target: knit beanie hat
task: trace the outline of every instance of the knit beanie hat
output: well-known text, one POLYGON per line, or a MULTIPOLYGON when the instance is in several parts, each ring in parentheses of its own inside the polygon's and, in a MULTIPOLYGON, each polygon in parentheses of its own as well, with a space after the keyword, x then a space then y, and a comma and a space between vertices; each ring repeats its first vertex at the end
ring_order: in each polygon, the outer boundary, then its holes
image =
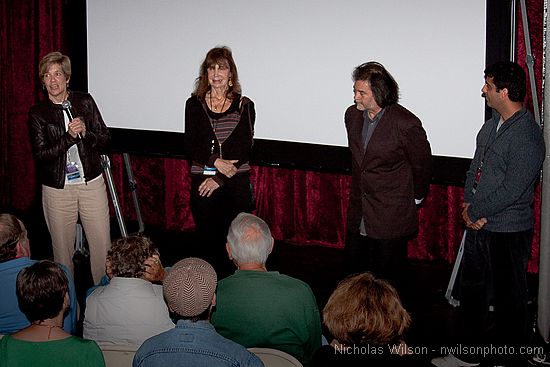
POLYGON ((190 257, 179 261, 169 271, 163 282, 163 293, 168 306, 174 312, 183 317, 193 317, 198 315, 205 311, 211 303, 217 284, 217 276, 215 271, 209 263, 201 259, 190 257))

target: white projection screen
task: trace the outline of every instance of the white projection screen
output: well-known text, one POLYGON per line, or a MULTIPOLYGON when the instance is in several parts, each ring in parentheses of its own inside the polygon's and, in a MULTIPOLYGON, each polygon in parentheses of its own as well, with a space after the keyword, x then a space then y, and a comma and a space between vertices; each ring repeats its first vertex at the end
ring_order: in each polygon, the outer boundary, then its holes
POLYGON ((373 60, 384 64, 400 85, 401 103, 421 119, 428 134, 434 155, 469 158, 473 155, 476 134, 484 120, 484 101, 480 96, 485 62, 486 2, 478 0, 340 0, 215 0, 201 1, 179 0, 87 0, 88 89, 96 100, 109 127, 184 133, 184 104, 192 91, 199 67, 208 50, 219 45, 229 46, 233 51, 244 93, 256 104, 256 138, 337 146, 347 146, 343 117, 344 111, 353 101, 351 74, 356 65, 373 60))

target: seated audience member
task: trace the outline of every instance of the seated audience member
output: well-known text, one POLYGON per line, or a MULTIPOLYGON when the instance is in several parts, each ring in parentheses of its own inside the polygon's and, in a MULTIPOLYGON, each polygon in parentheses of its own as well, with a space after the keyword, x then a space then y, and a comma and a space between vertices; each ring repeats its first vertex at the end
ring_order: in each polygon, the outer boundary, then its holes
POLYGON ((373 275, 367 272, 350 276, 339 283, 336 289, 332 294, 323 310, 323 318, 324 324, 333 338, 331 343, 320 348, 315 354, 313 361, 313 366, 427 366, 431 365, 427 359, 423 360, 421 356, 411 354, 411 350, 403 340, 404 334, 410 325, 411 319, 409 314, 403 307, 396 290, 387 281, 380 279, 375 279, 373 275))
POLYGON ((157 251, 149 239, 140 235, 114 240, 107 256, 107 272, 111 277, 109 284, 97 287, 88 297, 86 301, 83 336, 102 344, 132 345, 139 346, 147 339, 152 336, 173 328, 174 325, 170 318, 168 309, 164 301, 161 285, 153 284, 145 278, 147 259, 158 256, 157 251))
MULTIPOLYGON (((10 214, 0 214, 0 303, 0 334, 10 334, 20 330, 30 325, 29 321, 21 311, 18 306, 16 294, 16 282, 17 274, 23 269, 37 262, 30 259, 31 253, 26 229, 23 223, 14 216, 10 214)), ((68 311, 64 318, 63 327, 66 332, 73 334, 76 332, 76 327, 78 311, 78 306, 73 278, 66 267, 60 266, 65 272, 68 279, 69 299, 70 302, 68 311)))
POLYGON ((213 314, 212 323, 220 334, 246 347, 262 347, 278 349, 291 354, 307 366, 316 350, 321 346, 321 324, 319 312, 315 297, 309 286, 300 280, 266 269, 266 261, 273 248, 274 241, 268 226, 262 219, 247 213, 240 213, 233 221, 229 229, 226 248, 229 256, 238 268, 235 273, 219 282, 217 294, 217 305, 213 314))
POLYGON ((17 277, 17 296, 20 308, 30 322, 30 326, 10 335, 3 337, 0 341, 0 366, 47 366, 98 367, 105 366, 102 352, 94 341, 86 340, 71 335, 63 330, 63 315, 69 306, 68 283, 66 274, 59 265, 48 260, 44 260, 36 263, 22 270, 17 277))
POLYGON ((212 308, 216 302, 215 292, 217 280, 216 274, 212 266, 204 260, 197 258, 187 258, 176 263, 166 277, 163 284, 165 298, 169 308, 179 319, 175 328, 153 337, 144 342, 134 356, 133 367, 198 366, 207 366, 211 367, 226 366, 264 366, 260 359, 240 345, 219 335, 209 321, 212 308))
MULTIPOLYGON (((157 283, 161 284, 165 277, 169 268, 164 268, 160 259, 159 253, 155 252, 152 256, 146 259, 143 264, 145 271, 144 269, 143 279, 147 280, 153 283, 157 283)), ((93 286, 87 290, 86 294, 86 298, 96 289, 101 286, 105 286, 109 284, 112 277, 113 277, 111 267, 110 260, 107 256, 106 263, 106 274, 100 279, 99 283, 93 286)))

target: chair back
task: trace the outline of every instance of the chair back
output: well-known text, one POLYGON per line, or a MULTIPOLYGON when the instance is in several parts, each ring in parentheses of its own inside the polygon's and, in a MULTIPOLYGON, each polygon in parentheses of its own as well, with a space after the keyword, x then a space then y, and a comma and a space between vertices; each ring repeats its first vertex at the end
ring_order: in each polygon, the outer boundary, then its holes
POLYGON ((106 367, 131 367, 132 365, 134 355, 139 347, 135 346, 116 345, 98 344, 103 353, 106 367))
POLYGON ((276 349, 270 348, 248 348, 248 350, 258 356, 262 361, 266 367, 304 367, 296 358, 289 354, 285 352, 276 349))

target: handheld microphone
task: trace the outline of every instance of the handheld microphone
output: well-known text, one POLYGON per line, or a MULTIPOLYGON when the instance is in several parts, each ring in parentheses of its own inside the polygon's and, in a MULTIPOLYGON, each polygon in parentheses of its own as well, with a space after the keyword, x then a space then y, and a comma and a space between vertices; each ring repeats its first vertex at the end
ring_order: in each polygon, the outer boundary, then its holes
MULTIPOLYGON (((74 116, 72 112, 72 105, 70 101, 68 100, 64 100, 61 104, 61 105, 63 109, 67 114, 70 121, 74 120, 74 116)), ((82 138, 79 132, 77 135, 78 135, 79 139, 83 139, 82 138)))

